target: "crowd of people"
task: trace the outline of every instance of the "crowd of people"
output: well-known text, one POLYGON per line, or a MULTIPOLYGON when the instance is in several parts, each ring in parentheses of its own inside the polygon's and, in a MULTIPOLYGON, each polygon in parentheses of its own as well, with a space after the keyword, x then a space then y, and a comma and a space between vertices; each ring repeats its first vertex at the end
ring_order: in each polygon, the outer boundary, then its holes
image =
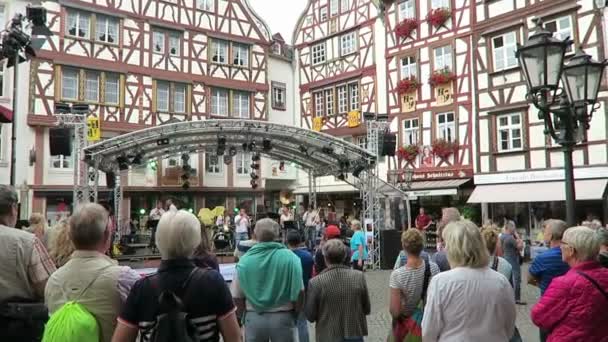
MULTIPOLYGON (((309 341, 309 323, 314 323, 315 340, 321 342, 363 341, 368 332, 367 317, 371 311, 371 302, 365 275, 366 244, 360 221, 351 220, 352 235, 348 241, 338 225, 330 224, 324 229, 323 238, 310 249, 304 234, 296 230, 286 231, 286 245, 280 241, 280 223, 269 218, 258 220, 251 231, 239 239, 242 250, 230 285, 222 277, 207 235, 198 219, 189 212, 171 208, 159 216, 154 239, 162 258, 158 271, 146 276, 129 267, 120 265, 107 255, 112 240, 113 228, 108 211, 98 204, 83 204, 65 221, 61 221, 47 241, 50 253, 45 246, 43 233, 38 228, 32 233, 13 228, 17 220, 17 194, 12 187, 0 186, 0 257, 4 262, 0 264, 0 341, 86 342, 183 341, 225 341, 278 342, 309 341)), ((480 227, 460 217, 456 208, 444 208, 438 227, 442 241, 439 252, 424 251, 424 231, 417 229, 405 230, 401 236, 402 251, 387 282, 390 296, 386 311, 394 321, 388 334, 390 341, 521 341, 516 325, 517 284, 522 278, 519 260, 511 260, 520 248, 519 239, 510 221, 500 230, 495 226, 480 227)), ((608 233, 604 228, 569 227, 561 220, 546 220, 544 226, 544 239, 551 245, 549 250, 535 258, 529 268, 528 282, 540 288, 541 296, 530 315, 543 341, 604 341, 608 333, 603 311, 608 303, 608 233)))

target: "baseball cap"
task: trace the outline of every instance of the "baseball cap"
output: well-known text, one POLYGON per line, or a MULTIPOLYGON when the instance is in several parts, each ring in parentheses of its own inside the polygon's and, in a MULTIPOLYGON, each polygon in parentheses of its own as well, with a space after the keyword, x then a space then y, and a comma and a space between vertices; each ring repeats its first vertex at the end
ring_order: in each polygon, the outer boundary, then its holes
POLYGON ((328 225, 325 231, 325 236, 327 239, 338 238, 340 237, 341 233, 340 229, 337 226, 333 225, 328 225))

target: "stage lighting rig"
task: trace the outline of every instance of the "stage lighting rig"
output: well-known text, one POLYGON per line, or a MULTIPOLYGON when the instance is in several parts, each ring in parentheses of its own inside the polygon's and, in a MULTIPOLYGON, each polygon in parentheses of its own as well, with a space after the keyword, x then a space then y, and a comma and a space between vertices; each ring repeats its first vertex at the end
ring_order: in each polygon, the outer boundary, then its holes
POLYGON ((231 157, 233 157, 237 155, 237 151, 236 147, 232 146, 229 149, 230 158, 231 157))
POLYGON ((325 146, 323 147, 322 147, 321 151, 326 154, 328 155, 332 155, 334 153, 334 149, 330 146, 325 146))
POLYGON ((116 158, 116 160, 117 164, 120 171, 128 170, 129 168, 129 163, 128 159, 125 155, 121 155, 116 158))
POLYGON ((230 165, 232 162, 232 158, 234 158, 230 155, 224 155, 223 160, 225 165, 230 165))
POLYGON ((264 138, 263 141, 263 151, 267 152, 271 150, 272 148, 272 144, 270 139, 264 138))
POLYGON ((255 172, 251 172, 250 175, 250 176, 252 180, 256 180, 260 178, 259 177, 255 172))

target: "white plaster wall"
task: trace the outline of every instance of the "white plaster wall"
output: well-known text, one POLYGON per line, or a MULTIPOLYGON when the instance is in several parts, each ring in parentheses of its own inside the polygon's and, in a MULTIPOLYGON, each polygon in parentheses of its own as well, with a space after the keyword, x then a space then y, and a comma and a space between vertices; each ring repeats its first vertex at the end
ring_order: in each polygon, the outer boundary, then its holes
POLYGON ((269 113, 268 118, 270 122, 295 126, 299 126, 300 122, 298 112, 298 108, 296 100, 296 85, 295 81, 296 77, 296 73, 293 65, 289 62, 271 55, 268 59, 269 89, 268 103, 269 113), (284 83, 286 84, 286 110, 283 111, 272 109, 272 81, 284 83))

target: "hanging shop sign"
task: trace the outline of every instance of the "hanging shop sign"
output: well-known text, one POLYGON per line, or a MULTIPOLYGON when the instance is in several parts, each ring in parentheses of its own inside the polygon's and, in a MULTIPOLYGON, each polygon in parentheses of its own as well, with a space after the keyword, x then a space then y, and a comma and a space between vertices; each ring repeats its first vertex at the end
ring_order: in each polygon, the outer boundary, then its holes
POLYGON ((98 141, 101 139, 101 132, 100 127, 99 118, 95 117, 89 117, 87 120, 87 141, 93 142, 98 141))
POLYGON ((416 107, 416 92, 408 92, 410 93, 405 93, 401 95, 401 111, 405 113, 407 113, 415 111, 416 107))
POLYGON ((414 172, 412 179, 415 181, 436 180, 441 179, 456 179, 469 178, 473 176, 473 171, 470 169, 463 169, 461 170, 430 171, 424 172, 414 172))
POLYGON ((318 132, 321 131, 323 124, 323 117, 315 117, 313 120, 313 130, 318 132))
POLYGON ((360 116, 360 112, 358 111, 352 111, 348 113, 348 127, 350 128, 354 128, 360 126, 361 122, 360 116))
POLYGON ((453 91, 452 87, 454 82, 450 82, 445 84, 440 84, 434 87, 435 91, 435 94, 436 104, 440 106, 443 105, 448 105, 453 103, 453 91))

